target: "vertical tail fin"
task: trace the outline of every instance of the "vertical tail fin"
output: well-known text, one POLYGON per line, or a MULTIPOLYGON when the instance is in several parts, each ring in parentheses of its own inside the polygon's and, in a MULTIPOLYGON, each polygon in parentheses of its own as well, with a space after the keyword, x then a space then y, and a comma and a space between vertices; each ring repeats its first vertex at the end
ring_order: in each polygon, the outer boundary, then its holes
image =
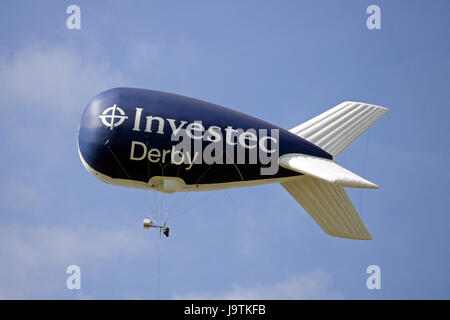
POLYGON ((389 111, 389 109, 383 107, 357 102, 344 102, 340 104, 312 119, 293 128, 289 131, 320 147, 324 150, 336 157, 365 131, 389 111))
POLYGON ((309 176, 302 176, 281 184, 309 214, 322 229, 329 235, 344 238, 364 240, 371 240, 372 238, 348 196, 345 190, 342 186, 309 176))

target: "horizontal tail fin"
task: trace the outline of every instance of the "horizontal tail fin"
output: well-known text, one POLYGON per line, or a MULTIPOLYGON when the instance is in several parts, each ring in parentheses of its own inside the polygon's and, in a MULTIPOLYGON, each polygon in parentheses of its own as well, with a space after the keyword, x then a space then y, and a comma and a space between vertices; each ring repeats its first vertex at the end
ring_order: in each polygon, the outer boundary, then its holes
POLYGON ((281 184, 309 214, 326 233, 332 236, 351 239, 368 240, 372 240, 371 236, 354 207, 346 192, 342 186, 309 176, 302 176, 295 179, 281 183, 281 184))
POLYGON ((320 147, 335 157, 336 157, 374 123, 387 113, 389 109, 383 107, 357 102, 344 102, 300 125, 289 130, 291 132, 320 147))
POLYGON ((373 189, 378 187, 377 185, 369 181, 338 165, 335 161, 327 159, 301 154, 287 154, 279 157, 279 165, 285 168, 302 174, 307 175, 346 187, 361 188, 369 188, 373 189))

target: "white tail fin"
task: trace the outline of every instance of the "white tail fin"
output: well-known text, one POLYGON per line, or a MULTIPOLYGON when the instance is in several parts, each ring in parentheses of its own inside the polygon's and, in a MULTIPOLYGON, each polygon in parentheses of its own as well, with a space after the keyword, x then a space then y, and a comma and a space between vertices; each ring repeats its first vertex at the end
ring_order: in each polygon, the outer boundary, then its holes
POLYGON ((371 236, 354 207, 346 192, 342 186, 319 179, 308 176, 302 176, 281 184, 312 217, 321 228, 328 234, 332 236, 344 238, 366 240, 372 240, 371 236))
POLYGON ((387 108, 358 102, 344 102, 298 126, 293 128, 289 131, 320 147, 335 157, 336 157, 365 131, 373 124, 389 111, 387 108))
POLYGON ((369 188, 373 189, 378 187, 377 185, 369 181, 338 165, 335 161, 327 159, 301 154, 287 154, 279 157, 279 163, 282 167, 302 174, 307 175, 346 187, 361 188, 369 188))
MULTIPOLYGON (((354 207, 346 192, 344 187, 375 188, 379 187, 338 165, 335 161, 301 154, 286 154, 279 157, 279 164, 283 167, 304 174, 302 176, 281 184, 311 216, 327 234, 338 237, 354 239, 368 240, 372 238, 354 207)), ((337 106, 306 122, 289 131, 320 147, 329 153, 335 158, 367 129, 389 111, 387 108, 356 102, 343 102, 337 106)))

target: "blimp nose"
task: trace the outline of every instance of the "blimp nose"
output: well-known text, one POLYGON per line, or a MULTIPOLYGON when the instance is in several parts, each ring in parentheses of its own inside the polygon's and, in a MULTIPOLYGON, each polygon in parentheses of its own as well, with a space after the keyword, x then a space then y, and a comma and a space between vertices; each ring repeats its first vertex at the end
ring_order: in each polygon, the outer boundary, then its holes
POLYGON ((114 172, 106 172, 114 169, 116 165, 109 149, 108 143, 113 140, 117 132, 117 128, 122 125, 124 121, 126 121, 128 117, 118 104, 117 93, 115 90, 109 90, 97 96, 89 102, 84 111, 81 118, 78 135, 78 147, 80 159, 87 170, 95 176, 99 177, 103 175, 111 176, 114 172))
POLYGON ((87 105, 83 113, 80 123, 78 134, 78 148, 80 159, 87 170, 92 173, 99 172, 99 168, 101 168, 99 161, 100 161, 104 152, 104 144, 108 138, 108 133, 101 126, 99 115, 99 103, 94 100, 87 105))

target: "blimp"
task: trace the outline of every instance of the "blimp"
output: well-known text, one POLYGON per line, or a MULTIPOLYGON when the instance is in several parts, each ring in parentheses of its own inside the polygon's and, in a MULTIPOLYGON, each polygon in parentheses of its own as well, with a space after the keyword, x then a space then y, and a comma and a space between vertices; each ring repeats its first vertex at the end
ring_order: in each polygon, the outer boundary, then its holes
POLYGON ((291 129, 285 129, 265 121, 230 108, 177 94, 145 89, 120 87, 108 90, 97 95, 88 103, 81 117, 78 133, 78 152, 82 163, 88 172, 105 183, 126 187, 155 190, 166 193, 208 191, 278 183, 292 196, 328 235, 348 239, 371 240, 371 236, 344 188, 363 188, 374 189, 378 186, 339 165, 336 159, 347 147, 372 125, 390 110, 384 107, 360 102, 346 101, 291 129))

